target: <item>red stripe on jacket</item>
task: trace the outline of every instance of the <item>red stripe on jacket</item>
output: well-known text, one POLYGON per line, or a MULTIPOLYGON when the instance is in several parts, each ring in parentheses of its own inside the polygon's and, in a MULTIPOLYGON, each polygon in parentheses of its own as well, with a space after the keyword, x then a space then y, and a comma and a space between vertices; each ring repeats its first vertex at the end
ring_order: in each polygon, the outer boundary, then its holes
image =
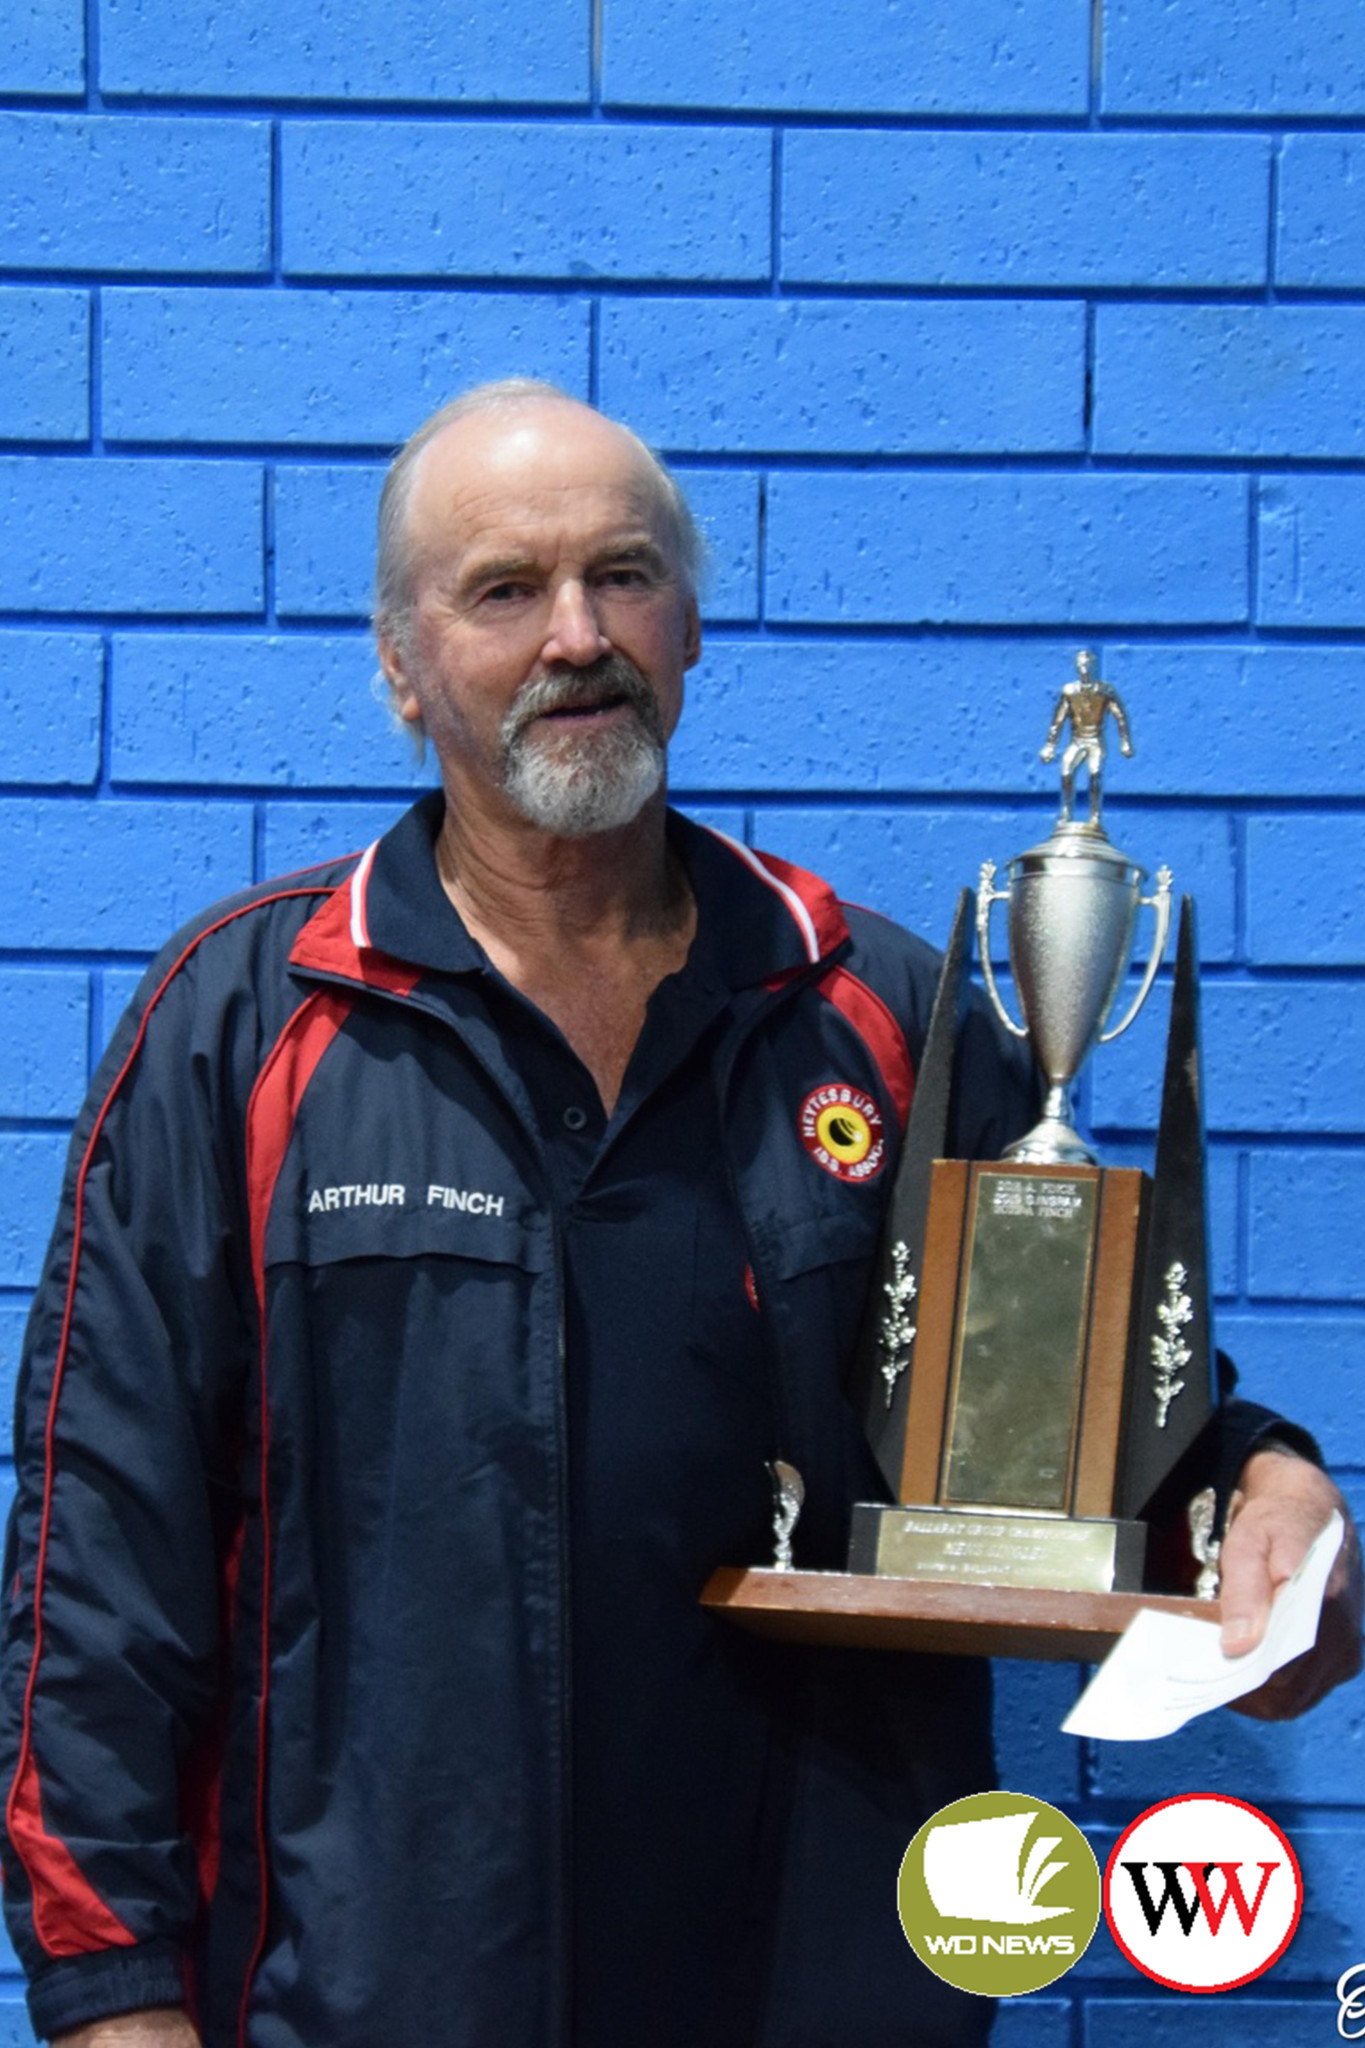
MULTIPOLYGON (((248 1108, 246 1128, 247 1183, 251 1260, 261 1334, 260 1419, 260 1510, 262 1534, 261 1681, 258 1715, 258 1766, 255 1814, 260 1897, 257 1936, 244 1978, 239 2021, 239 2039, 245 2044, 249 1995, 267 1936, 268 1864, 265 1805, 270 1640, 271 1540, 269 1485, 270 1424, 268 1394, 265 1277, 265 1235, 274 1191, 304 1095, 320 1062, 341 1031, 354 1004, 345 992, 324 988, 308 997, 287 1023, 256 1080, 248 1108)), ((320 915, 347 901, 349 892, 343 888, 320 915)))
POLYGON ((238 907, 196 935, 171 966, 149 1000, 128 1053, 98 1111, 76 1176, 70 1274, 46 1420, 44 1497, 34 1584, 34 1642, 25 1694, 19 1757, 6 1808, 8 1835, 30 1882, 32 1918, 37 1939, 50 1955, 63 1958, 113 1946, 132 1946, 139 1939, 98 1895, 61 1839, 49 1832, 43 1815, 39 1774, 32 1747, 33 1704, 43 1640, 43 1599, 54 1484, 56 1419, 69 1348, 82 1245, 86 1180, 108 1114, 142 1047, 151 1016, 168 987, 202 943, 215 932, 256 908, 290 897, 317 895, 315 888, 285 890, 238 907))
POLYGON ((867 1045, 894 1105, 901 1129, 905 1128, 914 1091, 915 1075, 905 1037, 891 1010, 874 990, 843 967, 836 966, 817 980, 816 987, 845 1016, 867 1045))

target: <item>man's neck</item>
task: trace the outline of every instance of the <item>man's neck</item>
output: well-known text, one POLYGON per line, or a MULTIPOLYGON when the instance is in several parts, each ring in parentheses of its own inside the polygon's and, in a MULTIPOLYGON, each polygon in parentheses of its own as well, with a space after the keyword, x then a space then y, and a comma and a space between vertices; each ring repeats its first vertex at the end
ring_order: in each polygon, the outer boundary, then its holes
POLYGON ((554 836, 520 820, 470 820, 464 810, 448 800, 436 848, 437 867, 445 892, 472 934, 507 972, 506 957, 565 961, 683 943, 684 953, 694 923, 692 898, 685 874, 667 844, 665 802, 660 792, 625 827, 572 838, 554 836))
POLYGON ((662 793, 627 826, 617 831, 563 840, 530 828, 474 832, 449 800, 437 848, 437 865, 446 894, 496 970, 554 1022, 592 1075, 607 1114, 612 1113, 651 998, 660 981, 684 966, 696 928, 696 905, 682 864, 668 849, 662 793))

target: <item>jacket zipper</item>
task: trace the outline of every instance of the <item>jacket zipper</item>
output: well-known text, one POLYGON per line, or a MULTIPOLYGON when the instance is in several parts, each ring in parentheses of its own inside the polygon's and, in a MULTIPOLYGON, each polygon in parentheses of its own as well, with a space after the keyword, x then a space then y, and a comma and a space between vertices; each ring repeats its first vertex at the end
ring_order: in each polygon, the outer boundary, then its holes
POLYGON ((570 1939, 572 1882, 572 1832, 571 1567, 568 1519, 569 1465, 565 1375, 567 1352, 562 1218, 537 1129, 499 1077, 468 1042, 443 1006, 411 994, 377 987, 351 977, 308 966, 292 970, 307 980, 369 995, 432 1018, 456 1038, 464 1052, 499 1095, 538 1155, 545 1194, 544 1206, 551 1223, 552 1275, 556 1298, 556 1360, 554 1400, 556 1487, 556 1548, 560 1591, 558 1640, 559 1662, 559 1863, 558 1884, 551 1901, 551 1978, 558 2006, 549 2013, 546 2048, 570 2048, 572 2016, 572 1952, 570 1939))

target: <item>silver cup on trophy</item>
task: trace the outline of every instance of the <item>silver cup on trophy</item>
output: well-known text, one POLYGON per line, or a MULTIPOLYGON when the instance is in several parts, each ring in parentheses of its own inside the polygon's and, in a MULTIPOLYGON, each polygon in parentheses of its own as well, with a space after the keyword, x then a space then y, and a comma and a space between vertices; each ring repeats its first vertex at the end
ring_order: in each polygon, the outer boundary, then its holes
POLYGON ((1133 752, 1127 716, 1117 692, 1097 677, 1091 652, 1077 656, 1077 678, 1063 689, 1041 758, 1051 760, 1062 725, 1069 717, 1073 734, 1062 761, 1063 809, 1049 838, 1009 862, 1009 888, 995 890, 996 863, 983 862, 977 902, 977 928, 983 975, 995 1012, 1012 1035, 1028 1039, 1048 1087, 1042 1118, 1003 1155, 1020 1163, 1095 1164, 1095 1155, 1074 1130, 1070 1090, 1092 1047, 1123 1035, 1143 1008, 1165 952, 1169 928, 1171 872, 1162 866, 1153 896, 1141 895, 1146 872, 1111 844, 1101 822, 1104 720, 1114 716, 1125 755, 1133 752), (1104 1028, 1130 964, 1138 909, 1144 905, 1156 911, 1153 944, 1141 984, 1119 1024, 1104 1028), (993 969, 989 929, 994 905, 1007 902, 1009 958, 1026 1023, 1016 1024, 1002 999, 993 969), (1084 763, 1089 777, 1089 815, 1081 822, 1073 816, 1075 772, 1084 763))

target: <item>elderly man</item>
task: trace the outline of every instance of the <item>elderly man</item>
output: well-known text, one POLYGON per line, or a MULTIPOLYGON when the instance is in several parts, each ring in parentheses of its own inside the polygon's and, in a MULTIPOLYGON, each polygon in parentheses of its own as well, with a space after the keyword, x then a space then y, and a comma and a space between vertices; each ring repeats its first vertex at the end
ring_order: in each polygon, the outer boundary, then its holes
MULTIPOLYGON (((114 1040, 80 1123, 29 1348, 20 1413, 21 1490, 8 1558, 6 1898, 39 2029, 67 2044, 223 2048, 808 2048, 981 2041, 989 2011, 922 1972, 895 1926, 895 1868, 916 1825, 990 1772, 986 1672, 970 1661, 802 1652, 733 1637, 696 1606, 710 1568, 763 1550, 769 1458, 791 1457, 808 1485, 797 1556, 837 1565, 850 1503, 878 1482, 840 1387, 933 983, 928 949, 799 872, 688 825, 664 808, 664 754, 700 644, 692 525, 674 483, 630 433, 557 393, 517 383, 477 391, 429 421, 394 463, 381 506, 378 637, 398 713, 434 745, 443 784, 370 851, 219 904, 170 944, 114 1040), (860 1175, 802 1141, 802 1106, 831 1081, 856 1088, 884 1155, 860 1175)), ((1240 1407, 1226 1421, 1248 1502, 1228 1544, 1228 1606, 1249 1639, 1336 1495, 1311 1462, 1257 1446, 1271 1419, 1240 1407)), ((960 1149, 997 1152, 1025 1112, 1025 1083, 976 1013, 962 1048, 960 1149)), ((1352 1668, 1357 1589, 1345 1564, 1320 1652, 1257 1710, 1292 1710, 1352 1668)))

